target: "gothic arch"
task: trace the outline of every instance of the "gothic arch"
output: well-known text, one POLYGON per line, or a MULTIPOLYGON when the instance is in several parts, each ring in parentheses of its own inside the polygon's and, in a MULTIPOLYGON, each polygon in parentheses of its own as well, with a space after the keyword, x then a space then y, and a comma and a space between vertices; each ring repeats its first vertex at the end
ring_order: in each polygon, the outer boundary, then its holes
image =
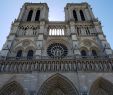
POLYGON ((85 56, 88 56, 89 51, 87 47, 83 46, 83 47, 80 47, 80 51, 82 56, 86 57, 85 56), (84 51, 84 53, 82 53, 84 51), (85 54, 84 54, 85 53, 85 54))
POLYGON ((33 13, 33 10, 30 10, 28 14, 27 21, 31 21, 33 13))
POLYGON ((101 50, 97 47, 95 46, 91 46, 93 47, 90 47, 90 52, 92 50, 96 50, 98 52, 101 50))
POLYGON ((13 81, 9 83, 4 85, 0 90, 0 95, 14 95, 12 94, 17 95, 25 95, 24 89, 23 88, 18 82, 14 81, 13 81))
POLYGON ((94 40, 90 39, 84 39, 80 41, 80 44, 86 45, 86 46, 88 45, 84 43, 89 43, 88 47, 89 45, 89 47, 93 45, 96 47, 98 47, 98 45, 94 40))
POLYGON ((17 51, 21 49, 22 50, 26 52, 27 49, 28 51, 29 47, 31 50, 31 46, 33 50, 34 49, 35 51, 35 47, 37 47, 36 43, 29 39, 25 39, 23 40, 22 40, 16 43, 14 47, 14 51, 17 51))
POLYGON ((74 86, 71 81, 62 75, 58 74, 56 74, 46 80, 42 85, 40 89, 39 90, 38 94, 36 95, 54 95, 52 94, 57 95, 79 95, 77 90, 74 86))
POLYGON ((20 50, 24 51, 24 48, 22 46, 18 46, 14 48, 14 52, 16 52, 16 53, 20 50))
POLYGON ((35 46, 28 46, 27 48, 26 46, 25 52, 28 52, 29 50, 33 50, 34 53, 36 49, 35 46))
POLYGON ((99 78, 95 81, 94 82, 91 87, 89 94, 90 95, 113 95, 113 84, 107 80, 101 77, 99 78))
POLYGON ((92 54, 94 56, 96 53, 96 56, 98 56, 100 52, 99 48, 94 46, 93 45, 90 49, 91 56, 92 54), (94 55, 93 52, 94 50, 95 52, 95 53, 94 55))
POLYGON ((40 10, 37 10, 36 14, 35 21, 39 21, 40 17, 40 10))

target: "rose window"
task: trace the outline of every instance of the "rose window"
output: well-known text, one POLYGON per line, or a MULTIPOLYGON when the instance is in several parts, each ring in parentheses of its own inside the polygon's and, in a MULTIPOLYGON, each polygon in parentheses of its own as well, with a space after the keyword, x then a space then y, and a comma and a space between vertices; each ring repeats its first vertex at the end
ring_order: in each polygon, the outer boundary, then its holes
POLYGON ((68 52, 68 50, 66 46, 62 44, 58 43, 54 43, 50 45, 47 50, 47 54, 52 58, 62 58, 66 56, 68 52))

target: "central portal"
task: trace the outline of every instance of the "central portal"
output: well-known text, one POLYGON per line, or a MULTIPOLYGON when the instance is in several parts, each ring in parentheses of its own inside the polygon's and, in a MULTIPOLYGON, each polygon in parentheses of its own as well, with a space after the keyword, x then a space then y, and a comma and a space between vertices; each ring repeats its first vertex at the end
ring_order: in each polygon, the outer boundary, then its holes
POLYGON ((49 78, 44 82, 39 91, 38 95, 79 95, 77 90, 74 86, 70 80, 63 76, 59 74, 57 74, 49 78))

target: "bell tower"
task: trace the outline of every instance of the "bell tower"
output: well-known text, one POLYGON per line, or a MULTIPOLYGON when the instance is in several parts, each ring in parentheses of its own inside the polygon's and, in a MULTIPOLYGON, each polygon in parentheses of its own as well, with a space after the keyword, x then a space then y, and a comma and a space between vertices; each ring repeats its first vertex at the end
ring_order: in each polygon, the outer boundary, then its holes
POLYGON ((46 3, 25 3, 22 7, 19 14, 18 18, 13 22, 15 23, 12 23, 10 34, 8 36, 6 43, 5 43, 1 52, 3 54, 1 55, 5 57, 5 58, 17 56, 18 57, 26 57, 26 56, 31 54, 31 56, 41 56, 42 49, 43 47, 44 35, 48 34, 47 33, 47 29, 45 29, 46 25, 46 24, 48 21, 48 15, 49 9, 46 3), (26 53, 29 52, 31 53, 26 53))
MULTIPOLYGON (((65 11, 65 21, 69 23, 70 29, 70 34, 72 39, 73 45, 73 47, 75 51, 74 53, 80 55, 78 54, 82 54, 83 51, 84 56, 85 55, 91 55, 92 53, 96 54, 96 52, 98 52, 98 56, 104 56, 102 55, 106 56, 105 55, 107 56, 112 55, 112 49, 111 51, 110 46, 105 37, 105 34, 104 36, 101 26, 102 28, 100 21, 98 21, 97 17, 96 19, 89 4, 87 3, 68 3, 64 9, 65 11), (90 44, 88 45, 92 45, 90 43, 94 43, 95 45, 94 47, 98 47, 98 50, 100 51, 96 51, 97 48, 95 48, 95 50, 92 49, 88 54, 84 53, 88 51, 88 49, 87 48, 85 52, 85 46, 86 48, 88 44, 86 45, 84 44, 88 43, 90 44), (86 41, 83 43, 84 40, 88 40, 86 41), (91 40, 93 42, 90 42, 91 40), (82 48, 83 46, 84 48, 84 49, 82 48), (89 39, 90 41, 88 41, 89 39), (80 53, 78 52, 82 52, 80 53)), ((90 51, 90 48, 89 50, 90 51)))
POLYGON ((95 20, 96 19, 89 4, 87 3, 81 3, 83 4, 78 3, 74 4, 75 3, 68 3, 66 7, 65 8, 65 20, 68 21, 74 21, 72 20, 77 21, 86 21, 95 20))
POLYGON ((45 3, 41 4, 43 3, 31 3, 33 4, 29 3, 25 3, 21 9, 20 13, 17 20, 20 21, 33 21, 31 22, 36 21, 44 21, 42 20, 47 21, 48 21, 48 12, 49 10, 47 4, 45 3))

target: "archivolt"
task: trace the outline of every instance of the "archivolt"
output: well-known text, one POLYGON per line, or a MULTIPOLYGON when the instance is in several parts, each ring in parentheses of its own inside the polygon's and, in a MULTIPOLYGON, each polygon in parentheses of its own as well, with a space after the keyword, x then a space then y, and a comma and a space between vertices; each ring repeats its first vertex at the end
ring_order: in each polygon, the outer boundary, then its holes
POLYGON ((111 83, 107 80, 101 77, 102 78, 97 79, 93 84, 91 87, 89 95, 113 95, 113 84, 111 83))
POLYGON ((3 86, 0 90, 0 95, 25 95, 24 91, 21 85, 15 81, 12 82, 7 84, 3 86))
POLYGON ((65 77, 59 74, 56 74, 54 75, 45 81, 41 87, 38 93, 38 95, 79 95, 77 90, 72 83, 72 82, 65 77))

